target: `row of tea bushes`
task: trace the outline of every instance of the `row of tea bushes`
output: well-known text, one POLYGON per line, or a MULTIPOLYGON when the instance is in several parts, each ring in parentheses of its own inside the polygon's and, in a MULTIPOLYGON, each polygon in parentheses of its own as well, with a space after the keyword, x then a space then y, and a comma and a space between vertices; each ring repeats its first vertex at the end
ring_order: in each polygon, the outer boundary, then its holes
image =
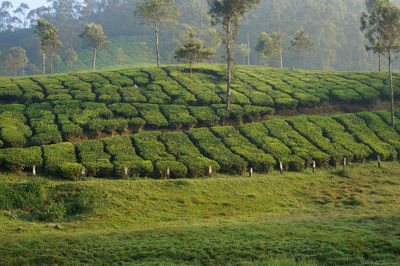
MULTIPOLYGON (((214 172, 220 171, 235 174, 242 174, 251 168, 260 173, 269 171, 280 166, 291 171, 301 171, 315 161, 318 166, 339 165, 346 157, 348 162, 362 162, 366 160, 376 160, 378 155, 383 160, 397 160, 400 147, 400 131, 390 128, 390 114, 387 110, 374 113, 365 113, 336 115, 331 117, 319 116, 307 116, 245 124, 235 128, 231 126, 222 126, 192 129, 185 132, 171 132, 149 131, 126 136, 111 137, 100 140, 90 140, 75 144, 63 143, 38 147, 5 149, 0 151, 0 163, 3 169, 18 171, 28 170, 34 166, 46 174, 73 180, 78 179, 84 166, 87 175, 98 177, 109 177, 116 176, 120 178, 146 176, 161 178, 170 178, 197 177, 207 175, 210 169, 214 172)), ((395 111, 400 116, 400 108, 395 111)))
MULTIPOLYGON (((224 68, 216 64, 216 66, 194 66, 193 80, 190 79, 187 68, 183 66, 171 66, 160 68, 136 68, 114 71, 101 71, 95 72, 12 78, 0 78, 0 99, 5 103, 23 103, 23 104, 61 100, 75 100, 108 103, 134 103, 167 104, 198 106, 208 106, 214 104, 224 104, 226 91, 224 68)), ((386 76, 375 72, 329 72, 279 69, 251 66, 238 66, 235 70, 232 86, 232 103, 242 106, 247 105, 270 107, 280 110, 295 109, 306 107, 313 107, 328 103, 332 104, 355 103, 371 104, 389 99, 389 90, 386 76)), ((394 74, 395 95, 399 95, 400 76, 394 74)))
POLYGON ((266 107, 233 105, 231 111, 227 111, 224 105, 197 106, 142 104, 118 103, 107 105, 103 103, 87 102, 82 102, 74 100, 59 100, 51 102, 33 103, 27 109, 24 105, 16 104, 2 105, 0 109, 0 141, 4 142, 4 147, 15 147, 53 144, 87 137, 92 138, 97 136, 139 132, 142 128, 155 130, 160 129, 185 129, 202 126, 209 126, 227 123, 240 123, 244 121, 252 121, 264 118, 273 113, 273 109, 266 107))

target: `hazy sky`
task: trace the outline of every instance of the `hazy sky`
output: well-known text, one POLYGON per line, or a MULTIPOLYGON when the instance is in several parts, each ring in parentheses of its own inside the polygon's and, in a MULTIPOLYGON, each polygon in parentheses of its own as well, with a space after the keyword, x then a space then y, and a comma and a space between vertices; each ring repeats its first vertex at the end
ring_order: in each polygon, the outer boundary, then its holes
POLYGON ((45 6, 50 5, 45 1, 47 0, 8 0, 13 4, 14 8, 19 6, 21 2, 23 2, 29 5, 29 8, 32 9, 45 5, 45 6))

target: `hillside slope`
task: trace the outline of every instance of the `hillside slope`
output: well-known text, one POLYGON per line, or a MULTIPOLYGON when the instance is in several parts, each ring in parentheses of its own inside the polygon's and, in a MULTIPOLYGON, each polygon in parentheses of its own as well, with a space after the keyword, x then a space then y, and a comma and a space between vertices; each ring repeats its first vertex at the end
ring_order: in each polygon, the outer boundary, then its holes
POLYGON ((85 182, 71 183, 62 181, 28 182, 23 177, 0 175, 0 263, 8 265, 23 264, 35 265, 52 264, 130 264, 141 265, 166 264, 170 265, 239 264, 265 264, 281 257, 290 257, 274 265, 298 265, 302 261, 314 261, 313 265, 363 264, 396 265, 400 258, 399 224, 400 182, 400 168, 398 163, 382 163, 382 169, 378 169, 375 163, 361 165, 347 171, 337 170, 281 174, 276 172, 265 175, 256 175, 252 178, 219 176, 211 179, 185 180, 144 180, 130 181, 93 179, 85 182), (49 223, 47 219, 56 219, 56 223, 49 223))
MULTIPOLYGON (((120 70, 15 78, 0 78, 0 99, 3 103, 0 107, 0 139, 4 143, 3 147, 14 147, 49 144, 65 141, 74 141, 89 138, 96 138, 118 134, 131 134, 142 130, 166 130, 187 129, 195 127, 222 125, 233 125, 264 120, 274 112, 285 113, 319 112, 325 110, 340 110, 344 105, 351 109, 358 105, 361 109, 371 109, 390 98, 385 74, 373 72, 326 72, 287 70, 281 70, 259 67, 238 67, 235 71, 232 99, 233 103, 231 111, 225 110, 225 96, 224 67, 216 65, 196 67, 192 83, 184 66, 173 66, 160 68, 133 68, 120 70)), ((400 76, 395 75, 395 95, 399 95, 400 76)))
MULTIPOLYGON (((319 167, 331 165, 336 166, 346 158, 348 162, 362 162, 366 160, 376 160, 378 155, 382 161, 397 160, 400 153, 400 128, 390 128, 390 114, 387 110, 375 113, 369 112, 330 116, 303 116, 286 119, 277 119, 256 123, 243 124, 236 128, 232 126, 219 126, 198 128, 182 132, 180 131, 171 132, 149 131, 126 136, 111 137, 100 140, 90 140, 73 144, 69 142, 51 145, 4 149, 0 153, 0 161, 3 169, 14 170, 29 170, 34 166, 45 174, 76 180, 81 177, 81 169, 85 166, 87 176, 108 177, 117 176, 121 178, 135 177, 180 178, 206 176, 209 171, 242 174, 252 167, 257 172, 268 172, 282 163, 285 170, 300 171, 316 162, 319 167)), ((41 140, 49 136, 48 132, 39 132, 31 138, 41 140)), ((39 116, 34 122, 37 128, 47 128, 39 116)), ((396 109, 397 114, 400 115, 400 109, 396 109)))

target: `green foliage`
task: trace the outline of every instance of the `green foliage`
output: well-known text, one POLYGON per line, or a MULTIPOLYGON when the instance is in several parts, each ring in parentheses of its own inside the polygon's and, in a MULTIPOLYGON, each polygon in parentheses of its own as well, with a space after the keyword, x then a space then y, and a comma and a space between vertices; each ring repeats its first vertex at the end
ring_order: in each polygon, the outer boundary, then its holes
POLYGON ((170 178, 185 178, 187 175, 187 171, 188 173, 187 167, 183 164, 177 161, 157 161, 155 165, 155 170, 157 174, 158 177, 162 179, 166 179, 168 177, 167 174, 168 169, 170 169, 170 178))
POLYGON ((66 214, 66 209, 63 203, 61 202, 53 202, 51 201, 41 206, 37 213, 39 219, 43 221, 48 221, 50 222, 57 221, 63 218, 66 214))
POLYGON ((188 109, 183 106, 173 105, 161 105, 161 110, 167 119, 169 124, 169 127, 174 129, 185 128, 190 128, 197 124, 197 121, 195 117, 191 116, 188 110, 188 109))
POLYGON ((215 133, 217 137, 221 138, 225 145, 231 149, 235 153, 239 155, 243 158, 248 162, 250 167, 253 167, 256 172, 270 172, 276 163, 274 159, 270 154, 266 154, 261 150, 251 143, 244 137, 237 132, 234 127, 212 127, 211 130, 215 133))
POLYGON ((75 146, 78 152, 81 163, 85 166, 87 170, 87 175, 95 177, 108 177, 112 176, 114 168, 110 161, 111 156, 105 153, 103 143, 100 141, 93 140, 89 140, 81 143, 76 144, 75 146))
POLYGON ((33 166, 40 168, 43 162, 42 156, 42 152, 40 147, 32 147, 28 148, 15 148, 2 150, 0 154, 0 158, 3 165, 8 169, 15 172, 27 170, 31 170, 33 166))
POLYGON ((209 166, 215 173, 219 171, 220 167, 218 163, 203 156, 190 140, 188 136, 184 133, 180 132, 169 132, 161 135, 161 139, 167 148, 168 152, 176 157, 178 161, 184 164, 188 169, 188 173, 190 177, 196 178, 202 176, 206 176, 209 172, 209 166))
POLYGON ((329 155, 321 151, 314 146, 306 139, 302 136, 289 125, 286 121, 282 120, 270 120, 263 123, 268 130, 270 135, 280 140, 287 146, 291 149, 293 153, 305 160, 307 165, 310 165, 312 160, 316 160, 317 164, 322 166, 328 163, 330 159, 329 155))
MULTIPOLYGON (((44 166, 45 171, 50 175, 54 175, 74 180, 80 176, 78 175, 75 179, 71 172, 73 167, 79 167, 71 164, 77 163, 76 162, 75 146, 71 143, 60 143, 56 144, 42 147, 43 150, 44 166)), ((82 167, 80 166, 79 175, 82 167)))
POLYGON ((76 181, 80 180, 83 166, 82 165, 78 163, 68 162, 63 162, 57 167, 59 168, 58 170, 62 178, 69 180, 76 181))
POLYGON ((199 147, 200 151, 208 157, 218 162, 221 167, 221 170, 225 172, 241 174, 246 171, 248 166, 247 162, 237 155, 232 153, 229 149, 227 149, 223 142, 214 135, 212 133, 208 128, 200 128, 198 129, 194 129, 187 132, 192 141, 199 147))
POLYGON ((387 143, 384 142, 378 138, 375 134, 366 124, 362 119, 353 114, 347 114, 345 115, 340 115, 333 117, 338 121, 350 132, 359 140, 363 143, 369 146, 374 152, 372 155, 375 157, 379 154, 383 160, 393 160, 397 157, 397 153, 395 149, 387 143))
POLYGON ((0 209, 6 210, 19 209, 31 211, 36 209, 40 207, 46 200, 47 196, 47 192, 43 182, 31 180, 23 183, 16 183, 14 184, 10 183, 0 182, 0 209))
POLYGON ((155 129, 168 126, 168 122, 164 116, 160 113, 159 106, 154 104, 136 104, 135 106, 139 111, 142 118, 146 121, 146 125, 150 128, 155 129))

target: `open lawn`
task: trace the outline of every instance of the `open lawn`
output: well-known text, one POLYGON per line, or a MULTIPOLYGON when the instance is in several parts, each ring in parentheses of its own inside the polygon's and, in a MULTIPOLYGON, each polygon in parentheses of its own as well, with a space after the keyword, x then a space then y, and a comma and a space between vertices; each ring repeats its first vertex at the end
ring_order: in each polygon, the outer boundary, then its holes
POLYGON ((178 264, 240 264, 295 265, 298 261, 304 265, 331 264, 399 264, 400 256, 400 164, 396 162, 384 162, 380 170, 375 163, 355 165, 344 170, 342 168, 321 170, 313 175, 309 169, 302 173, 286 173, 282 175, 278 172, 251 177, 218 175, 212 178, 172 180, 121 180, 91 179, 76 183, 58 180, 40 179, 33 183, 20 176, 1 175, 0 195, 7 195, 13 191, 12 197, 0 197, 0 246, 0 265, 31 264, 178 264), (24 200, 34 187, 38 189, 41 198, 32 198, 27 205, 24 200), (59 209, 64 210, 58 218, 51 215, 59 209), (56 221, 50 223, 53 217, 56 221))

